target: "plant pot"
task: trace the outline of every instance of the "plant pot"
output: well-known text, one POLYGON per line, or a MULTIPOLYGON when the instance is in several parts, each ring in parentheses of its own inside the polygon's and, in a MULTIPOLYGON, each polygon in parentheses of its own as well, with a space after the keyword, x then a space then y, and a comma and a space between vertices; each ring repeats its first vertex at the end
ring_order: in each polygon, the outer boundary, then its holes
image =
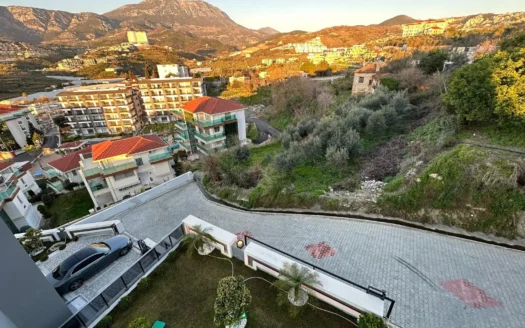
POLYGON ((41 247, 40 247, 34 250, 30 253, 30 256, 33 257, 37 256, 44 252, 46 249, 47 248, 43 246, 41 247))
POLYGON ((199 254, 204 256, 207 255, 211 254, 215 248, 213 245, 206 243, 202 246, 202 247, 197 249, 199 254))
POLYGON ((305 290, 301 288, 298 293, 297 297, 296 297, 294 289, 289 290, 288 295, 288 299, 292 305, 299 307, 305 306, 308 300, 308 294, 305 290))

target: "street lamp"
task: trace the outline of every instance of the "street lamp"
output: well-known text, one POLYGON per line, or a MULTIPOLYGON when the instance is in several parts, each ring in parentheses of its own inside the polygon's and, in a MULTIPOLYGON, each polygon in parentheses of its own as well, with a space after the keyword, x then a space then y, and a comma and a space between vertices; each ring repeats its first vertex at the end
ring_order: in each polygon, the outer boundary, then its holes
POLYGON ((244 247, 244 241, 240 240, 238 240, 237 242, 237 246, 240 250, 241 249, 244 247))

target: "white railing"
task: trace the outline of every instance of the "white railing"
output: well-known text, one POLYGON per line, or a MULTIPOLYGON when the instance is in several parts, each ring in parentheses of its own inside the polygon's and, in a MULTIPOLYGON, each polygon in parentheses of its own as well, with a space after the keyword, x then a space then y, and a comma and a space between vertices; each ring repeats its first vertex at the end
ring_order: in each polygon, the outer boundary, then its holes
MULTIPOLYGON (((66 233, 68 238, 71 239, 75 236, 88 235, 97 235, 103 233, 108 233, 119 234, 125 231, 124 225, 118 219, 113 221, 108 221, 68 226, 61 230, 57 228, 42 231, 42 235, 40 239, 45 242, 54 242, 62 240, 63 234, 60 233, 63 231, 66 233)), ((20 233, 14 235, 16 239, 20 240, 24 239, 25 235, 24 233, 20 233)))

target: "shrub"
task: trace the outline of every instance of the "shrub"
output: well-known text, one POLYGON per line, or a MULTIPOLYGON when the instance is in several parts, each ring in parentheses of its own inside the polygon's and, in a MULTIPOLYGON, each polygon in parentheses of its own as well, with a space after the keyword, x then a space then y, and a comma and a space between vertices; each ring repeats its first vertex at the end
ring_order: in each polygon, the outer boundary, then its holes
POLYGON ((46 253, 40 257, 40 261, 43 262, 47 261, 49 257, 47 253, 46 253))
POLYGON ((74 189, 74 188, 79 186, 79 183, 73 182, 69 183, 64 187, 64 188, 69 191, 75 190, 74 189))
POLYGON ((438 71, 442 71, 445 61, 447 61, 449 57, 447 53, 441 50, 433 50, 428 53, 428 55, 422 58, 420 62, 419 67, 425 74, 430 75, 435 73, 438 71))
POLYGON ((245 312, 246 308, 251 302, 251 295, 244 282, 244 276, 239 276, 237 277, 227 277, 222 279, 219 283, 217 291, 217 296, 214 307, 215 311, 214 321, 217 326, 226 326, 231 325, 239 321, 239 320, 245 312))
POLYGON ((42 215, 45 219, 47 219, 51 217, 52 215, 47 208, 43 205, 38 205, 37 209, 42 215))
POLYGON ((128 328, 151 328, 152 324, 150 320, 144 317, 139 317, 135 319, 128 325, 128 328))
POLYGON ((59 250, 64 250, 66 248, 66 244, 63 244, 59 246, 59 250))
POLYGON ((349 158, 347 149, 338 150, 338 149, 334 147, 331 147, 327 149, 326 157, 328 164, 334 167, 340 171, 344 171, 348 165, 349 158))
POLYGON ((381 85, 385 86, 387 88, 391 91, 395 91, 399 90, 400 82, 399 80, 392 78, 384 78, 382 79, 381 80, 381 85))
POLYGON ((49 194, 45 194, 43 195, 42 196, 42 202, 47 205, 47 204, 51 203, 53 199, 51 195, 49 194))
POLYGON ((126 310, 131 307, 132 302, 132 298, 128 295, 121 298, 118 305, 119 310, 123 311, 126 310))
POLYGON ((109 315, 107 315, 103 317, 96 326, 96 328, 109 328, 112 326, 113 320, 111 316, 109 315))
POLYGON ((241 146, 243 147, 239 147, 234 150, 234 156, 236 160, 240 162, 247 162, 250 156, 250 149, 246 146, 241 146))
POLYGON ((137 285, 137 291, 142 292, 146 291, 149 287, 150 285, 150 281, 148 277, 145 277, 140 280, 137 285))
POLYGON ((387 328, 387 326, 382 318, 379 317, 373 314, 367 313, 362 315, 361 315, 358 322, 358 327, 361 328, 387 328))
POLYGON ((366 133, 371 136, 375 137, 379 137, 384 135, 386 130, 386 123, 385 118, 383 112, 379 111, 372 113, 367 122, 366 133))

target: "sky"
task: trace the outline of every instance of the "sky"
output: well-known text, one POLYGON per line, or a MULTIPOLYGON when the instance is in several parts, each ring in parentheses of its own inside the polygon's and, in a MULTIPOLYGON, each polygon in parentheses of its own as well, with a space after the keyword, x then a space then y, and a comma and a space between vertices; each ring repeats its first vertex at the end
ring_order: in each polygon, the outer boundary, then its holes
MULTIPOLYGON (((420 0, 384 0, 366 1, 344 0, 237 0, 208 0, 208 2, 224 11, 236 22, 249 28, 272 27, 282 32, 288 32, 294 30, 316 31, 328 27, 342 25, 365 25, 376 24, 398 15, 407 15, 417 19, 439 18, 471 15, 481 13, 500 13, 520 11, 525 11, 525 0, 442 0, 438 1, 420 0)), ((126 4, 142 2, 138 0, 91 0, 87 1, 69 0, 0 0, 0 6, 15 5, 26 6, 75 12, 89 11, 101 14, 112 10, 126 4)))

